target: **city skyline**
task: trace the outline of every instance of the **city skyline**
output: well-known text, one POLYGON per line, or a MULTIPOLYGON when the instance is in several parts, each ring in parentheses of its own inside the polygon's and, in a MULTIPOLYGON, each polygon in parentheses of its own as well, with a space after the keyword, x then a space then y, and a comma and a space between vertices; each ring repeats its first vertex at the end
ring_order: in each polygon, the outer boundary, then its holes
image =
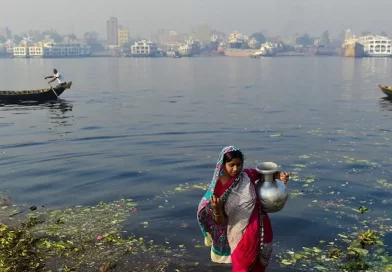
POLYGON ((186 2, 178 0, 171 0, 163 2, 156 0, 134 4, 124 0, 115 0, 111 1, 99 0, 94 1, 94 6, 83 1, 69 0, 62 8, 62 14, 55 7, 54 12, 46 10, 53 6, 53 2, 48 0, 40 0, 40 4, 26 0, 22 0, 18 2, 7 2, 7 9, 0 9, 0 26, 7 26, 16 34, 32 29, 54 29, 63 34, 73 33, 80 37, 87 31, 96 30, 102 39, 107 37, 106 21, 111 17, 116 17, 119 24, 129 29, 129 36, 145 36, 154 35, 158 29, 175 30, 179 32, 188 32, 195 26, 203 23, 208 24, 213 28, 228 33, 235 31, 250 33, 258 31, 274 35, 291 35, 295 33, 308 33, 312 35, 319 35, 325 30, 329 30, 332 35, 337 35, 345 29, 350 27, 355 32, 370 31, 376 33, 383 31, 390 34, 392 26, 388 12, 392 7, 392 2, 381 0, 375 5, 369 5, 367 0, 348 0, 343 3, 337 0, 323 1, 299 0, 295 1, 265 2, 249 0, 245 3, 231 0, 216 0, 210 3, 205 0, 194 2, 186 2))

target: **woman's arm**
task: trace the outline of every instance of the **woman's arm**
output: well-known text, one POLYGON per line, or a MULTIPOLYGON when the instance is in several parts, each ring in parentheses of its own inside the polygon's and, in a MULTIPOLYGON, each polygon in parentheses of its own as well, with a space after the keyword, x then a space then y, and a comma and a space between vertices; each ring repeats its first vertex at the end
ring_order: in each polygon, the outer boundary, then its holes
POLYGON ((221 214, 213 212, 213 218, 215 223, 219 224, 223 224, 226 220, 224 213, 223 212, 219 213, 221 214))
POLYGON ((211 198, 211 203, 213 214, 213 219, 215 223, 221 224, 225 222, 225 218, 224 213, 223 204, 222 200, 214 195, 211 198))

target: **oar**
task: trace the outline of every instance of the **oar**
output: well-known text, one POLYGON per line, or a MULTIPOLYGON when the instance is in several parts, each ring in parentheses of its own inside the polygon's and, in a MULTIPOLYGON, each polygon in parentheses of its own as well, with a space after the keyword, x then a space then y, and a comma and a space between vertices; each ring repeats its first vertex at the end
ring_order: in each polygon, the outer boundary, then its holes
MULTIPOLYGON (((51 83, 47 81, 47 82, 51 88, 51 89, 56 96, 58 100, 60 99, 56 92, 54 90, 51 84, 49 84, 51 83)), ((45 77, 44 76, 44 78, 45 78, 45 77)))

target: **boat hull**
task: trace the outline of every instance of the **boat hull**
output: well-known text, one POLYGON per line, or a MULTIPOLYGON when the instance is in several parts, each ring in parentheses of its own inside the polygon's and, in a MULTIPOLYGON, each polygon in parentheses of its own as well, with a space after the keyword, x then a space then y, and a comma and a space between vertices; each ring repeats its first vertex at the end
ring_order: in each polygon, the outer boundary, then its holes
POLYGON ((392 54, 388 53, 389 54, 378 54, 366 53, 365 56, 367 57, 378 58, 376 57, 381 58, 387 58, 392 57, 392 54))
POLYGON ((390 98, 392 98, 392 86, 388 86, 382 85, 380 83, 379 87, 383 93, 387 95, 390 98))
POLYGON ((342 50, 342 55, 345 57, 357 58, 361 58, 365 56, 364 47, 363 45, 357 42, 352 43, 343 45, 342 50))
POLYGON ((232 57, 250 57, 258 51, 257 49, 224 49, 223 51, 225 56, 232 57))
POLYGON ((67 83, 64 87, 58 88, 53 88, 53 90, 50 88, 48 89, 29 90, 19 91, 0 91, 0 101, 10 101, 14 102, 23 101, 45 101, 56 100, 58 95, 59 97, 66 89, 70 89, 72 84, 72 81, 67 83), (57 97, 53 91, 54 90, 55 91, 57 95, 57 97))

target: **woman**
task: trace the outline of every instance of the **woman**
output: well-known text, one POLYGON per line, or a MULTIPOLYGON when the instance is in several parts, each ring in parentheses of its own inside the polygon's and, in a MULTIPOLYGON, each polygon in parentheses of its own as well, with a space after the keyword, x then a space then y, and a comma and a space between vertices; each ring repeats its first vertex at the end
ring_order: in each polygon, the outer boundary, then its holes
MULTIPOLYGON (((255 181, 260 178, 260 174, 254 169, 243 169, 244 157, 240 149, 233 146, 228 146, 223 149, 219 157, 211 183, 204 196, 199 204, 197 215, 199 224, 205 239, 205 246, 211 246, 211 258, 213 262, 232 264, 232 272, 262 272, 268 266, 272 251, 272 241, 273 235, 270 220, 267 214, 261 211, 259 202, 255 188, 255 181)), ((286 184, 289 178, 287 172, 277 172, 274 177, 279 179, 286 184)))

